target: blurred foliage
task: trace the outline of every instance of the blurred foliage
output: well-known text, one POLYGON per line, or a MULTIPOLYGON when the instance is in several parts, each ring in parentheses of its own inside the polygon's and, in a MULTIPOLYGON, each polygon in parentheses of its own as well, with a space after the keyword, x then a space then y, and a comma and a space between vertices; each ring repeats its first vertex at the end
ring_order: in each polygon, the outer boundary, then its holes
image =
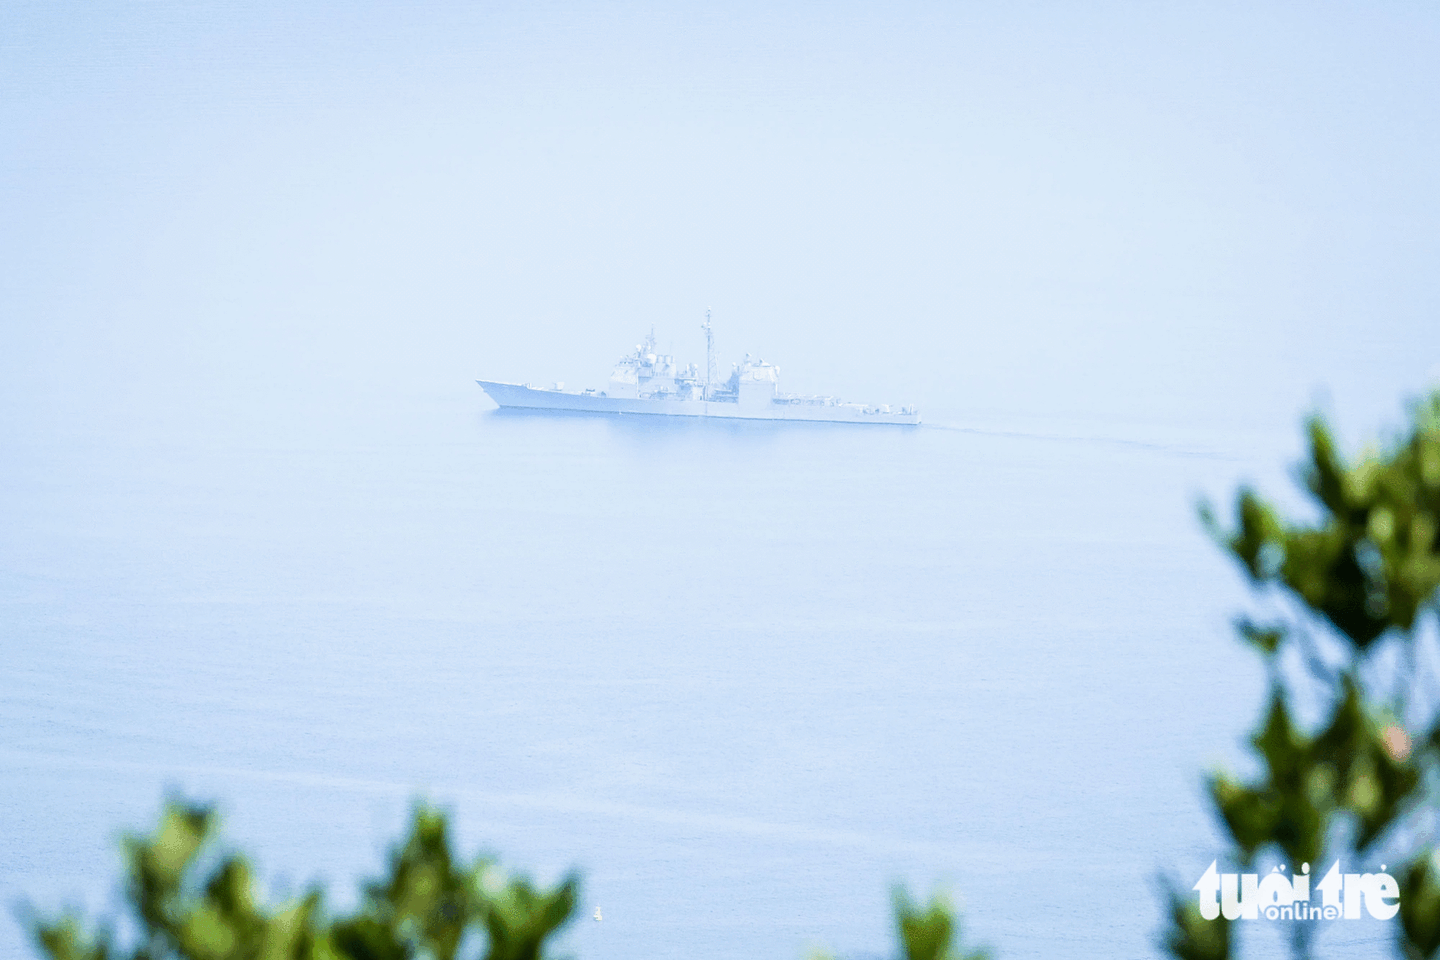
POLYGON ((1168 951, 1180 960, 1224 960, 1230 956, 1231 934, 1230 922, 1222 917, 1207 921, 1202 917, 1196 899, 1187 891, 1183 892, 1169 887, 1165 892, 1168 899, 1170 927, 1167 933, 1164 945, 1168 951))
POLYGON ((1411 631, 1421 610, 1432 602, 1440 579, 1440 552, 1435 548, 1440 527, 1440 395, 1414 407, 1411 433, 1386 452, 1367 455, 1346 464, 1327 423, 1317 415, 1308 422, 1310 457, 1300 477, 1323 514, 1319 524, 1292 524, 1249 488, 1242 489, 1237 499, 1237 529, 1220 537, 1257 585, 1280 585, 1329 622, 1362 652, 1388 630, 1411 631))
MULTIPOLYGON (((239 854, 214 855, 218 822, 213 808, 172 799, 150 836, 128 836, 123 840, 127 900, 136 934, 130 947, 121 949, 109 926, 92 930, 74 913, 47 919, 30 916, 27 923, 42 954, 54 960, 454 960, 460 957, 482 957, 486 960, 540 960, 548 955, 544 945, 573 917, 579 898, 579 880, 572 875, 548 890, 524 878, 505 876, 489 858, 460 862, 453 854, 446 815, 427 806, 416 807, 406 840, 391 851, 387 876, 362 885, 361 903, 353 914, 329 918, 318 888, 280 907, 267 907, 257 895, 252 868, 239 854)), ((954 943, 959 927, 950 901, 939 895, 921 908, 900 889, 894 895, 902 960, 987 960, 985 952, 963 953, 954 943)))
MULTIPOLYGON (((1263 658, 1270 676, 1269 704, 1250 742, 1264 772, 1250 781, 1219 773, 1209 780, 1209 795, 1240 863, 1249 865, 1262 850, 1274 849, 1293 865, 1378 853, 1409 866, 1394 872, 1402 879, 1396 953, 1409 958, 1433 958, 1440 947, 1440 882, 1428 825, 1419 817, 1439 799, 1440 728, 1433 713, 1440 698, 1439 678, 1421 665, 1432 644, 1423 628, 1427 612, 1433 621, 1440 578, 1440 392, 1413 407, 1409 430, 1384 449, 1372 449, 1350 462, 1343 457, 1329 425, 1318 415, 1308 421, 1309 457, 1298 473, 1317 510, 1313 522, 1293 522, 1248 487, 1238 493, 1233 529, 1224 529, 1207 506, 1201 514, 1221 545, 1239 561, 1260 598, 1282 611, 1273 623, 1237 622, 1237 633, 1263 658), (1296 720, 1297 703, 1321 703, 1327 716, 1311 730, 1296 720), (1394 656, 1376 654, 1393 643, 1394 656)), ((1230 924, 1201 919, 1193 895, 1172 892, 1165 948, 1180 960, 1223 960, 1231 956, 1230 924)), ((1309 956, 1314 928, 1297 926, 1291 943, 1297 956, 1309 956)))
POLYGON ((1440 870, 1437 866, 1435 855, 1418 857, 1412 862, 1403 878, 1399 918, 1404 929, 1404 955, 1412 960, 1433 957, 1440 948, 1440 870))
POLYGON ((1397 818, 1407 800, 1411 799, 1421 779, 1416 764, 1391 757, 1386 745, 1384 728, 1366 710, 1358 687, 1351 676, 1341 678, 1343 693, 1327 727, 1314 737, 1305 737, 1292 720, 1282 688, 1273 689, 1266 722, 1250 741, 1266 762, 1267 775, 1262 782, 1250 787, 1227 775, 1215 775, 1210 782, 1211 797, 1247 863, 1265 844, 1275 844, 1287 855, 1289 864, 1318 863, 1323 856, 1327 830, 1337 814, 1352 814, 1357 826, 1356 847, 1364 849, 1397 818))
POLYGON ((549 891, 537 888, 523 878, 506 878, 484 857, 463 865, 453 856, 445 815, 427 807, 416 808, 407 840, 391 853, 388 876, 365 885, 360 906, 353 915, 327 918, 318 889, 280 907, 268 907, 257 898, 252 870, 243 856, 225 855, 209 867, 217 823, 214 809, 173 800, 166 808, 155 831, 147 837, 129 836, 124 842, 128 903, 133 912, 139 942, 122 951, 107 928, 91 934, 75 915, 30 922, 41 952, 55 960, 298 960, 451 960, 459 955, 470 929, 479 925, 489 935, 485 960, 540 960, 545 940, 571 917, 578 897, 578 880, 571 876, 549 891))
POLYGON ((953 905, 943 894, 935 894, 925 906, 915 903, 903 888, 897 888, 892 895, 902 952, 901 960, 986 960, 991 955, 983 949, 965 953, 955 942, 958 935, 958 923, 953 905))

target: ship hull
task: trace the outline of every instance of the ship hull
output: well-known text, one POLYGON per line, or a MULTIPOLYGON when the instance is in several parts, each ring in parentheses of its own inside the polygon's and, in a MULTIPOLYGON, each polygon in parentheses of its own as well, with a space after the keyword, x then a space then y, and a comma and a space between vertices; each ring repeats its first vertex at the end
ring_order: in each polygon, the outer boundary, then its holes
POLYGON ((769 421, 832 422, 913 426, 921 422, 918 414, 888 413, 856 404, 817 402, 779 398, 762 403, 746 404, 700 400, 623 398, 534 388, 530 386, 478 380, 482 389, 500 408, 616 415, 635 415, 769 421))

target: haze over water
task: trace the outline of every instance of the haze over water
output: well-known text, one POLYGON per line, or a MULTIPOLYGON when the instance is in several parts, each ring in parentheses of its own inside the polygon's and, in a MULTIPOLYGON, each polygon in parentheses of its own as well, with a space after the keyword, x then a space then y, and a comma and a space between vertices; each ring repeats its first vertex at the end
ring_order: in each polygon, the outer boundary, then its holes
POLYGON ((485 413, 477 389, 414 402, 366 434, 218 443, 203 436, 25 438, 4 477, 18 510, 7 538, 6 788, 8 892, 37 896, 96 891, 114 829, 146 821, 167 784, 223 800, 233 838, 258 847, 266 867, 300 885, 317 869, 345 896, 349 878, 374 868, 414 794, 453 805, 466 841, 492 844, 510 863, 550 873, 576 863, 607 920, 577 928, 581 956, 794 956, 811 940, 876 951, 888 943, 887 885, 951 880, 965 896, 976 929, 1016 954, 1086 955, 1108 943, 1144 950, 1153 916, 1082 909, 1072 890, 1125 888, 1198 846, 1209 833, 1196 799, 1197 761, 1225 745, 1225 729, 1195 723, 1213 702, 1255 700, 1257 678, 1234 661, 1212 598, 1229 573, 1197 532, 1184 484, 1233 469, 1234 458, 1182 446, 1040 438, 949 430, 555 419, 485 413))
MULTIPOLYGON (((229 841, 254 852, 278 893, 318 880, 343 904, 423 795, 453 810, 462 844, 548 879, 582 869, 587 900, 567 944, 577 957, 795 958, 814 942, 861 957, 890 951, 888 886, 952 884, 971 936, 1007 957, 1155 956, 1157 870, 1191 882, 1223 850, 1200 798, 1206 766, 1243 763, 1236 739, 1259 711, 1264 679, 1227 627, 1247 598, 1238 576, 1199 529, 1194 501, 1253 479, 1284 499, 1303 410, 1328 405, 1351 440, 1399 422, 1402 400, 1433 380, 1437 357, 1436 13, 1425 7, 1165 11, 737 8, 721 17, 659 7, 400 8, 14 4, 0 19, 0 645, 0 899, 113 910, 116 833, 149 824, 168 787, 221 801, 229 841), (611 363, 653 324, 665 350, 702 362, 704 307, 714 307, 723 367, 749 350, 781 365, 783 388, 922 407, 918 430, 505 416, 490 409, 474 377, 600 387, 611 363)), ((19 925, 4 920, 0 955, 28 955, 19 925)), ((1384 927, 1364 922, 1350 936, 1379 943, 1384 927)))

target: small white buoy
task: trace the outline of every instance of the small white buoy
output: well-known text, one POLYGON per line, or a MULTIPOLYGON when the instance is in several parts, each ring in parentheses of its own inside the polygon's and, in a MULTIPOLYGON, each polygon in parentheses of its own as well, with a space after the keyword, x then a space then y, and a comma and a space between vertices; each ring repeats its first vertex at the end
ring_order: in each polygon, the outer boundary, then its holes
POLYGON ((600 921, 603 919, 602 914, 600 908, 597 907, 593 919, 596 921, 600 921))

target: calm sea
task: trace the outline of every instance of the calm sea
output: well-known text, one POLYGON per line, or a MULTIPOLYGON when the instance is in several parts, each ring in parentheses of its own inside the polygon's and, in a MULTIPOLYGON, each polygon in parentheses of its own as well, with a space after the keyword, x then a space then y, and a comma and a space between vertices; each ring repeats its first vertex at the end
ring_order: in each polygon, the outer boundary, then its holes
MULTIPOLYGON (((277 896, 321 881, 339 906, 353 901, 354 879, 375 874, 417 797, 453 810, 462 846, 549 881, 573 867, 583 871, 585 904, 564 945, 579 959, 796 960, 813 945, 860 957, 890 952, 889 887, 903 881, 919 894, 945 884, 964 905, 968 937, 1013 958, 1156 957, 1156 873, 1170 871, 1188 887, 1223 849, 1200 797, 1203 770, 1230 757, 1259 708, 1264 679, 1227 630, 1244 588, 1194 519, 1197 492, 1227 490, 1276 454, 1210 437, 962 424, 901 429, 504 416, 469 387, 360 412, 336 411, 281 425, 206 423, 183 412, 116 431, 105 418, 9 432, 0 472, 0 899, 111 912, 118 903, 116 836, 149 825, 168 789, 221 802, 229 841, 255 854, 277 896)), ((17 922, 0 919, 0 955, 29 955, 17 922)))

